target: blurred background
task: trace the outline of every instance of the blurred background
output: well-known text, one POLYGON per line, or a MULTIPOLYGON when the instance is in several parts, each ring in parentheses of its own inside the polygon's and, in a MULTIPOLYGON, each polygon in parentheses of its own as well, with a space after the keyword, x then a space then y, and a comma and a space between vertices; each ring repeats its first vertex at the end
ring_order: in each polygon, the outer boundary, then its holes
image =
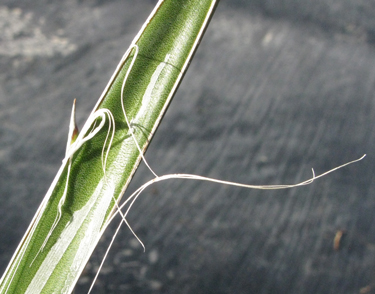
MULTIPOLYGON (((374 179, 375 107, 375 0, 369 0, 221 0, 192 63, 145 157, 159 175, 167 173, 190 173, 252 184, 291 184, 310 178, 312 166, 318 174, 368 153, 365 159, 316 181, 312 185, 288 190, 270 191, 249 190, 196 181, 172 180, 151 186, 137 201, 129 216, 129 222, 147 247, 145 253, 126 227, 122 229, 98 279, 94 293, 306 293, 375 293, 375 183, 374 179)), ((121 57, 157 2, 149 0, 105 1, 98 0, 36 1, 0 0, 0 273, 4 270, 57 171, 64 156, 72 101, 77 98, 77 119, 80 127, 94 106, 121 57)), ((86 293, 118 222, 108 229, 79 282, 75 293, 86 293)), ((153 176, 142 164, 126 195, 153 176)))

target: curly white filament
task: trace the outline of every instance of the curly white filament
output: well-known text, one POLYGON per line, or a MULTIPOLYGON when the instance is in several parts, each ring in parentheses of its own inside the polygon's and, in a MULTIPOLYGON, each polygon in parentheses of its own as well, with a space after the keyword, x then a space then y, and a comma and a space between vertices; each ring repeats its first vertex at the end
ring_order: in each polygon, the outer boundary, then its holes
POLYGON ((358 159, 348 162, 323 173, 318 175, 317 176, 312 168, 312 177, 309 179, 296 184, 284 185, 252 185, 216 179, 192 174, 170 174, 159 176, 155 173, 148 163, 140 146, 135 136, 126 112, 124 104, 124 89, 129 75, 138 54, 138 46, 134 44, 127 50, 126 59, 134 48, 134 53, 133 58, 123 80, 121 91, 121 103, 122 109, 127 126, 128 127, 132 138, 145 164, 154 176, 154 178, 142 185, 121 204, 121 206, 116 205, 117 210, 110 218, 107 223, 111 222, 118 213, 120 214, 122 219, 115 232, 94 278, 88 293, 90 293, 97 279, 101 269, 105 261, 111 247, 120 229, 123 222, 126 224, 134 236, 140 243, 145 251, 145 246, 126 220, 128 214, 135 201, 146 188, 154 183, 170 179, 182 179, 206 181, 211 182, 250 189, 258 189, 269 190, 293 188, 310 184, 317 179, 346 166, 362 160, 367 155, 364 155, 358 159), (125 207, 126 209, 124 213, 122 211, 125 207))

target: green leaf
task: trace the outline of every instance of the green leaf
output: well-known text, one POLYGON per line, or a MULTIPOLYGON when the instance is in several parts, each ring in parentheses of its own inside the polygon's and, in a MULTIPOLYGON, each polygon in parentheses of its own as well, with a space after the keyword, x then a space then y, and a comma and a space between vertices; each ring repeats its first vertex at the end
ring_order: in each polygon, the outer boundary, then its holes
POLYGON ((172 0, 158 1, 158 3, 120 62, 115 72, 78 136, 75 132, 74 114, 73 110, 66 155, 62 165, 0 281, 0 293, 71 293, 76 282, 116 208, 116 204, 122 196, 142 158, 139 148, 145 151, 162 118, 178 86, 218 1, 190 0, 178 1, 172 0))

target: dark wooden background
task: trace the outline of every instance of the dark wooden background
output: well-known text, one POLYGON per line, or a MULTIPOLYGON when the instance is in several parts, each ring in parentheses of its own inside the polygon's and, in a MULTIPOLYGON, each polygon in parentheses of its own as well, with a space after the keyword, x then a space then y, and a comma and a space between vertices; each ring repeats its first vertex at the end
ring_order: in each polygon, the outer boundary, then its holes
MULTIPOLYGON (((319 173, 368 153, 366 159, 317 181, 310 186, 280 191, 256 191, 200 182, 173 180, 152 186, 140 197, 130 214, 129 221, 146 246, 145 254, 126 228, 122 230, 100 276, 94 293, 299 293, 375 293, 375 183, 374 179, 375 107, 375 0, 321 0, 309 1, 287 0, 222 0, 191 65, 146 155, 151 166, 160 174, 176 172, 193 173, 223 179, 256 184, 281 184, 294 183, 310 178, 312 166, 319 173), (333 240, 338 229, 344 231, 339 250, 333 250, 333 240)), ((78 99, 78 122, 82 126, 125 50, 156 2, 148 0, 108 1, 46 1, 0 0, 0 272, 4 269, 56 173, 63 157, 73 97, 78 99)), ((85 293, 114 230, 114 226, 108 230, 79 282, 76 293, 85 293)), ((141 165, 129 192, 151 178, 150 173, 141 165)))

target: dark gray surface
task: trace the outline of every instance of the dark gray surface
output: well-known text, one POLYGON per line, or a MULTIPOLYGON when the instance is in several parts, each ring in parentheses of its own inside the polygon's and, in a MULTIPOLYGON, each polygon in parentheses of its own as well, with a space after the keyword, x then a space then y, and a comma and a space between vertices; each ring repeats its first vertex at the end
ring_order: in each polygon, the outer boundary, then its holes
MULTIPOLYGON (((222 0, 192 64, 147 153, 147 159, 157 173, 185 172, 255 184, 295 183, 311 176, 310 167, 319 173, 368 153, 364 161, 336 172, 306 187, 280 191, 256 191, 191 181, 173 180, 150 187, 140 198, 131 212, 129 221, 146 246, 145 254, 126 228, 122 230, 98 281, 94 293, 358 293, 367 286, 368 293, 375 293, 375 219, 374 176, 375 110, 375 1, 333 0, 307 1, 236 1, 222 0), (346 231, 339 251, 333 250, 333 239, 337 230, 346 231)), ((120 58, 156 1, 33 1, 30 5, 18 0, 0 2, 0 233, 0 272, 4 269, 63 159, 72 99, 78 98, 78 119, 81 126, 91 110, 120 58)), ((110 228, 80 281, 75 293, 84 293, 114 230, 110 228)), ((130 189, 134 190, 152 176, 142 165, 130 189)))

